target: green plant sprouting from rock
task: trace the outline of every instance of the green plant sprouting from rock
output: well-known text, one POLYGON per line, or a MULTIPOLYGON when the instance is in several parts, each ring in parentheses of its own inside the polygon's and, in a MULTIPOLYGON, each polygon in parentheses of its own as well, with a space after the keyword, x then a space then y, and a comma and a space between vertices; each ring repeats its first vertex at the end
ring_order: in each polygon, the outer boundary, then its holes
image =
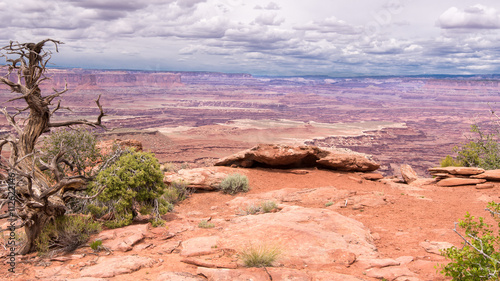
POLYGON ((282 248, 276 245, 264 244, 260 244, 258 245, 252 245, 248 246, 241 251, 240 256, 243 262, 246 267, 268 267, 273 266, 274 262, 279 258, 282 253, 282 248))

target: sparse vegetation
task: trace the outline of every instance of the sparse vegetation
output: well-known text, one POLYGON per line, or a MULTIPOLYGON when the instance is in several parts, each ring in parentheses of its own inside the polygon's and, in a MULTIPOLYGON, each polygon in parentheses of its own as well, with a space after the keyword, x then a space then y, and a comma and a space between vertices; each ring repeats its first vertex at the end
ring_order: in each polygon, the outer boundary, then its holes
POLYGON ((481 127, 477 124, 471 125, 471 133, 473 133, 473 137, 469 137, 469 141, 460 147, 455 147, 454 150, 457 154, 456 160, 452 162, 460 164, 460 166, 473 167, 480 167, 487 170, 500 168, 500 129, 498 123, 494 121, 492 121, 487 129, 481 127))
MULTIPOLYGON (((486 223, 483 217, 476 218, 467 213, 464 219, 459 221, 457 224, 461 231, 454 229, 457 234, 463 239, 463 248, 452 247, 443 251, 442 254, 452 261, 446 265, 442 266, 441 273, 452 278, 459 281, 472 280, 497 280, 500 276, 499 267, 500 269, 500 232, 498 228, 486 223)), ((500 227, 500 205, 494 202, 490 202, 487 209, 495 219, 500 227)))
POLYGON ((233 195, 240 192, 248 192, 249 188, 249 184, 248 179, 245 175, 241 175, 241 174, 236 173, 234 174, 229 175, 223 179, 219 186, 219 189, 224 193, 230 194, 233 195))
POLYGON ((184 181, 174 181, 166 188, 162 196, 163 199, 172 204, 185 200, 185 199, 194 191, 189 188, 188 187, 188 183, 184 181))
POLYGON ((203 220, 199 222, 198 227, 201 228, 214 228, 215 226, 216 225, 206 220, 203 220))
POLYGON ((101 225, 90 217, 86 216, 77 215, 73 216, 62 216, 44 226, 41 233, 35 241, 39 254, 44 255, 56 251, 69 252, 74 250, 88 241, 90 235, 97 233, 101 230, 101 225))
POLYGON ((251 245, 247 247, 241 251, 240 256, 243 262, 246 267, 268 267, 273 266, 273 263, 278 259, 282 252, 281 248, 279 246, 266 244, 260 244, 258 245, 251 245))
POLYGON ((334 203, 330 201, 326 203, 325 206, 328 207, 332 206, 334 203))
POLYGON ((40 158, 47 163, 54 158, 60 153, 65 152, 65 162, 59 163, 58 168, 66 174, 64 175, 80 175, 91 176, 92 171, 92 167, 96 166, 96 162, 102 157, 100 151, 97 147, 97 139, 94 133, 82 127, 79 127, 74 129, 70 128, 59 129, 52 132, 44 140, 42 149, 45 154, 40 158))
POLYGON ((239 209, 246 215, 253 215, 259 213, 268 213, 273 211, 278 208, 278 205, 273 201, 262 201, 259 205, 255 205, 253 204, 249 205, 243 210, 239 209))

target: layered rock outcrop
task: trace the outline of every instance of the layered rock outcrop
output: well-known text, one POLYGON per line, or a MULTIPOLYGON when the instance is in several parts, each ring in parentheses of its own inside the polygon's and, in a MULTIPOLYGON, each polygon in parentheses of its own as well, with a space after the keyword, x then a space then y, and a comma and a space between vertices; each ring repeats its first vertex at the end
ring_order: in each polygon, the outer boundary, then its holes
POLYGON ((314 146, 294 146, 266 144, 262 144, 255 147, 240 152, 222 159, 215 163, 216 166, 234 166, 247 168, 256 166, 284 168, 318 167, 342 171, 365 172, 369 172, 377 170, 381 165, 372 160, 370 156, 366 154, 358 153, 345 149, 331 149, 321 148, 314 146))
POLYGON ((491 184, 485 184, 485 182, 490 181, 500 181, 500 169, 496 170, 485 170, 481 168, 473 167, 438 167, 436 168, 430 168, 429 171, 435 178, 438 182, 437 185, 445 187, 468 185, 476 185, 476 188, 481 189, 490 188, 495 187, 491 184))

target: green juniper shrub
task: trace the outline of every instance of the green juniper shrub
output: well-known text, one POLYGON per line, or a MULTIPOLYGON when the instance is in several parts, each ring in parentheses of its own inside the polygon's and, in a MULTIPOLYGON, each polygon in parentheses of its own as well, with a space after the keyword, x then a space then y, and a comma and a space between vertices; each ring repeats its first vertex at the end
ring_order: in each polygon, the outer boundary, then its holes
POLYGON ((91 235, 100 232, 101 226, 99 223, 94 221, 91 217, 79 215, 73 215, 71 216, 62 216, 57 218, 53 221, 44 226, 39 236, 35 241, 39 254, 44 255, 50 252, 55 251, 71 252, 83 244, 87 242, 91 235))
POLYGON ((479 125, 475 124, 471 126, 471 131, 474 135, 474 138, 470 138, 468 143, 463 144, 461 147, 455 147, 454 150, 457 154, 457 161, 464 166, 471 167, 480 167, 488 170, 500 168, 500 137, 498 125, 494 123, 493 127, 488 130, 480 127, 479 125))
POLYGON ((160 216, 166 213, 172 209, 172 204, 161 198, 165 188, 163 181, 163 174, 160 169, 158 161, 153 154, 145 152, 136 152, 132 150, 127 150, 119 157, 117 161, 99 173, 96 177, 94 181, 89 184, 88 195, 96 195, 103 187, 104 189, 96 198, 92 200, 86 205, 87 211, 96 217, 101 218, 105 216, 112 219, 105 222, 105 226, 113 228, 129 225, 138 212, 147 213, 151 213, 154 217, 153 221, 158 221, 160 216))
MULTIPOLYGON (((441 273, 458 281, 479 280, 497 280, 500 276, 499 270, 500 266, 500 235, 499 228, 485 222, 483 217, 476 218, 467 213, 464 219, 459 221, 458 226, 461 230, 455 230, 464 240, 462 248, 452 247, 442 251, 443 255, 452 261, 446 265, 441 265, 441 273)), ((488 209, 500 227, 500 204, 491 201, 488 205, 488 209)))
POLYGON ((237 173, 236 173, 226 176, 219 185, 219 189, 224 193, 230 194, 233 195, 240 192, 248 192, 249 188, 248 178, 244 175, 239 174, 237 173))
POLYGON ((452 156, 448 155, 446 157, 441 160, 440 165, 442 167, 461 167, 465 165, 462 162, 455 159, 452 156))

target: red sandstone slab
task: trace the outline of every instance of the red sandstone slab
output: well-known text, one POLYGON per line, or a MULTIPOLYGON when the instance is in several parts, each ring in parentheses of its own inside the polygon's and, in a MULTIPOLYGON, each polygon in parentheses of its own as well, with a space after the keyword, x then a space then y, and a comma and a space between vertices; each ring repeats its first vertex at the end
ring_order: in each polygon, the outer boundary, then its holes
POLYGON ((437 185, 440 186, 447 187, 456 186, 469 185, 473 185, 480 184, 486 182, 486 180, 484 179, 477 179, 457 178, 448 178, 450 179, 445 179, 438 182, 437 185))

